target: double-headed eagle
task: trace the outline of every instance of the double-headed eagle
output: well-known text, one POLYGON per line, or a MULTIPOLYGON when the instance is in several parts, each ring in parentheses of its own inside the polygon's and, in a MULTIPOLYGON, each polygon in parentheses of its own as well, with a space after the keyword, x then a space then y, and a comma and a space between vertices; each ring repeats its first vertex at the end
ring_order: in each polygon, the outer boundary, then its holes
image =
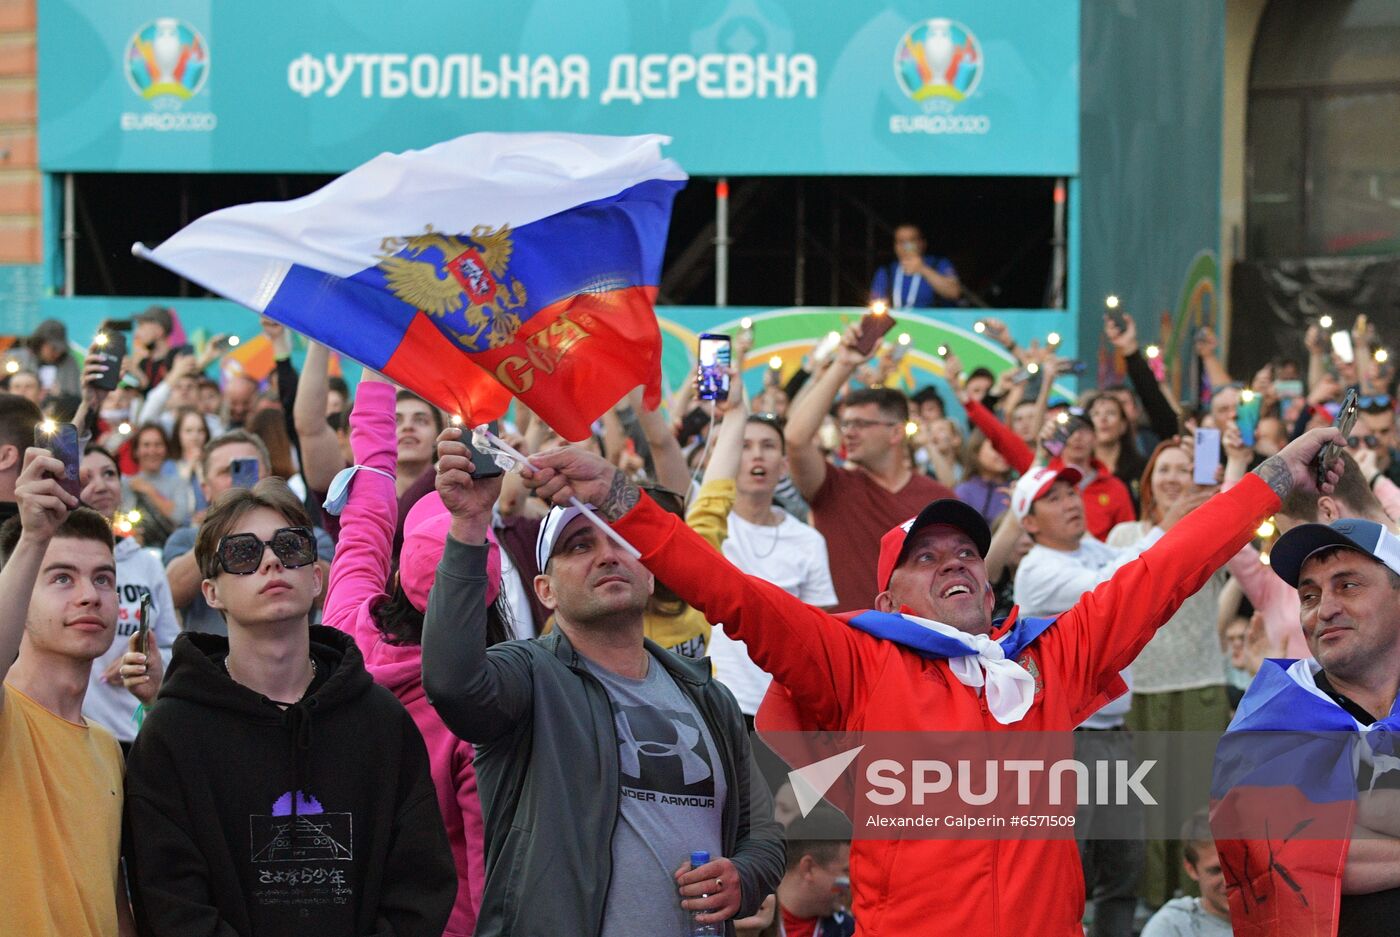
POLYGON ((526 303, 526 289, 519 280, 504 278, 514 248, 509 225, 494 229, 483 224, 473 228, 467 240, 437 232, 429 225, 421 235, 385 239, 378 259, 389 289, 398 299, 441 321, 461 310, 468 329, 459 332, 444 321, 440 325, 467 349, 480 350, 484 339, 485 348, 497 348, 511 342, 521 323, 514 310, 526 303), (428 251, 436 250, 441 256, 434 260, 428 251))

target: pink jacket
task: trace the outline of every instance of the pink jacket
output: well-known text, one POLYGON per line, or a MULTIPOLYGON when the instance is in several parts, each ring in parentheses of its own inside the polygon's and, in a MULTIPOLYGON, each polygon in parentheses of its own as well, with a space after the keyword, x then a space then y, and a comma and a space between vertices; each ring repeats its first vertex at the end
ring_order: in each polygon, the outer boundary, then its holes
MULTIPOLYGON (((340 536, 330 574, 322 621, 353 636, 375 681, 391 690, 404 704, 424 737, 440 808, 453 852, 459 881, 458 896, 443 937, 470 937, 474 930, 484 887, 483 817, 473 765, 473 746, 451 734, 425 696, 421 674, 421 647, 395 646, 383 641, 370 611, 386 596, 385 589, 390 577, 392 543, 397 519, 397 500, 394 481, 375 472, 361 471, 354 477, 348 501, 341 516, 340 536)), ((396 466, 395 389, 389 384, 366 380, 359 385, 352 414, 351 441, 355 462, 393 474, 396 466)))

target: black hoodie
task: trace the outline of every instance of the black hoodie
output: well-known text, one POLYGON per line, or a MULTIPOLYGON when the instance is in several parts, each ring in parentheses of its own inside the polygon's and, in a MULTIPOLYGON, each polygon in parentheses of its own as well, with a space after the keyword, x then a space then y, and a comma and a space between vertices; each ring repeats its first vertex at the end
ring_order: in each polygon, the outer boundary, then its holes
POLYGON ((407 711, 389 691, 372 683, 352 637, 330 628, 311 627, 311 651, 318 673, 305 699, 285 709, 231 679, 223 668, 229 645, 225 637, 195 633, 180 634, 156 704, 147 717, 128 759, 123 844, 139 933, 159 937, 282 937, 441 936, 453 905, 458 882, 422 739, 407 711))

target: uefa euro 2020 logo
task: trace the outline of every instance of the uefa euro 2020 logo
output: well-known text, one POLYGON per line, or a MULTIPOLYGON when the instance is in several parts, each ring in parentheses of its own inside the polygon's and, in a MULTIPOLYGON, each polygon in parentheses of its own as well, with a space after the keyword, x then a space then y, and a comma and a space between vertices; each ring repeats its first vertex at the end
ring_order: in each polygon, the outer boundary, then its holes
POLYGON ((209 68, 209 51, 203 36, 189 24, 174 18, 163 17, 146 24, 133 35, 128 45, 125 62, 128 79, 134 90, 149 102, 169 96, 181 101, 187 100, 200 92, 207 80, 209 68))
POLYGON ((948 108, 968 98, 976 88, 982 76, 983 60, 980 44, 974 34, 963 24, 944 18, 934 18, 917 23, 903 35, 895 52, 894 65, 897 78, 904 94, 928 108, 948 108))

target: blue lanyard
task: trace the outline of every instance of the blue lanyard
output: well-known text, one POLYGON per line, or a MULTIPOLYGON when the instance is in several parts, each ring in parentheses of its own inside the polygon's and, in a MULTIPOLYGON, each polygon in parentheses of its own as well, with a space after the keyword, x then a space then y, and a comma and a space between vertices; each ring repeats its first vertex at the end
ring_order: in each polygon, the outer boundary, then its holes
POLYGON ((905 299, 903 303, 899 304, 899 295, 904 277, 902 266, 896 261, 894 284, 892 291, 892 299, 895 308, 907 309, 914 307, 914 302, 917 296, 920 283, 923 279, 918 276, 911 277, 909 289, 905 293, 905 299))

